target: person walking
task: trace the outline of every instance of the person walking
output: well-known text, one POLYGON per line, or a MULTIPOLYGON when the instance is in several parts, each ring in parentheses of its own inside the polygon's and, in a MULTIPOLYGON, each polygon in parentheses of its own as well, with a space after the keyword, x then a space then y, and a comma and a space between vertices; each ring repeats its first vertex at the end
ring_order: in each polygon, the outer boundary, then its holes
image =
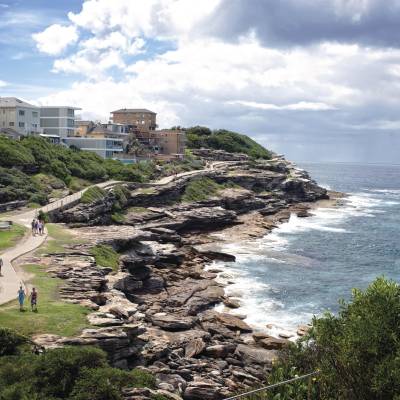
POLYGON ((43 224, 41 220, 39 220, 38 223, 38 229, 39 235, 42 235, 43 224))
POLYGON ((35 311, 37 311, 37 303, 38 293, 35 288, 34 286, 32 289, 32 291, 29 297, 30 297, 31 307, 32 312, 35 311))
POLYGON ((39 223, 37 219, 35 219, 35 223, 34 228, 35 235, 38 234, 38 225, 39 223))
POLYGON ((18 300, 20 308, 20 311, 23 311, 23 306, 25 299, 26 295, 25 291, 21 285, 17 293, 18 295, 18 300))
POLYGON ((3 262, 2 258, 0 256, 0 276, 2 276, 2 272, 3 262))
POLYGON ((34 218, 31 223, 32 233, 34 237, 36 233, 35 229, 36 231, 36 219, 34 218))

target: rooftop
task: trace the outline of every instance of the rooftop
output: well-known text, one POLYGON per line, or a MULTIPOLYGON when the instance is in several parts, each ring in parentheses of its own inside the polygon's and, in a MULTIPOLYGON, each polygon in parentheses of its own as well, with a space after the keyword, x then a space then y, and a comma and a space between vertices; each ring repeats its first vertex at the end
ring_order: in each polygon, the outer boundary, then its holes
POLYGON ((50 106, 44 105, 46 106, 40 106, 40 108, 45 108, 58 109, 63 108, 77 110, 82 110, 82 108, 70 106, 50 106))
POLYGON ((156 114, 156 113, 147 109, 132 109, 122 108, 124 109, 120 109, 115 111, 110 112, 113 114, 114 113, 145 113, 156 114))
POLYGON ((11 107, 9 108, 18 107, 33 108, 37 109, 40 108, 36 106, 23 101, 17 98, 13 97, 0 97, 0 107, 11 107))

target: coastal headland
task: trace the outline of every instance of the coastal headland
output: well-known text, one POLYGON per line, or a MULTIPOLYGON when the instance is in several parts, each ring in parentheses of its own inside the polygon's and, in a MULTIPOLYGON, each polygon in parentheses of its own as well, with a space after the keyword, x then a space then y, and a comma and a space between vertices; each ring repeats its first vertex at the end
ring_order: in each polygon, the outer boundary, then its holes
MULTIPOLYGON (((314 182, 307 173, 280 156, 267 160, 253 160, 242 155, 210 150, 197 152, 197 156, 202 158, 207 168, 192 173, 180 174, 149 184, 125 183, 107 188, 91 200, 50 212, 51 221, 64 225, 73 239, 59 248, 50 248, 40 254, 29 254, 18 260, 19 265, 34 264, 43 265, 47 273, 62 280, 59 290, 62 301, 78 304, 88 309, 89 328, 74 336, 63 336, 45 333, 36 334, 33 338, 38 345, 47 348, 67 346, 95 345, 106 351, 113 366, 124 368, 140 367, 156 375, 158 390, 186 399, 221 399, 231 394, 262 383, 279 351, 287 345, 287 338, 270 336, 265 332, 256 331, 243 320, 247 317, 228 313, 239 306, 237 301, 226 296, 223 285, 216 280, 218 271, 204 269, 214 260, 235 261, 235 256, 218 251, 216 236, 233 241, 262 236, 295 213, 300 217, 307 217, 312 206, 336 203, 341 194, 330 194, 314 182), (102 265, 93 249, 108 250, 117 256, 117 263, 114 267, 102 265), (225 304, 224 312, 216 312, 215 305, 225 304)), ((133 389, 124 393, 125 399, 144 398, 151 395, 144 389, 133 389)), ((298 334, 302 335, 308 328, 299 326, 298 334)))

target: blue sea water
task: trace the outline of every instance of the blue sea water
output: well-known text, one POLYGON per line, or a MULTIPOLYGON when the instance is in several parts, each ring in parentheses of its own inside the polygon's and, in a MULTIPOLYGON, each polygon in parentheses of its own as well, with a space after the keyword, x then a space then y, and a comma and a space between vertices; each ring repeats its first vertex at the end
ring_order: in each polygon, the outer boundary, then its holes
POLYGON ((247 315, 246 321, 256 327, 265 328, 266 324, 272 324, 272 331, 295 331, 298 325, 309 322, 313 315, 318 315, 326 310, 338 312, 338 298, 350 299, 352 287, 364 288, 379 275, 400 281, 400 166, 341 164, 300 164, 299 168, 304 168, 321 185, 329 189, 348 193, 339 207, 313 209, 313 216, 306 218, 291 217, 289 221, 281 225, 265 237, 247 242, 227 244, 225 250, 237 255, 237 263, 219 264, 223 269, 220 279, 235 282, 227 286, 226 293, 240 299, 242 306, 234 312, 247 315))

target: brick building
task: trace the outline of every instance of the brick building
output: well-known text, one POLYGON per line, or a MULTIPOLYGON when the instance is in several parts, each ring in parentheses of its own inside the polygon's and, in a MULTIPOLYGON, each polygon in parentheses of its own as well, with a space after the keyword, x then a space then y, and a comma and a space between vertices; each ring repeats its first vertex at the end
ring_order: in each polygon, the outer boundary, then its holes
POLYGON ((148 134, 150 132, 155 130, 157 126, 156 123, 156 113, 146 109, 119 109, 111 112, 111 119, 113 123, 123 124, 128 125, 132 125, 136 127, 142 133, 148 134))

